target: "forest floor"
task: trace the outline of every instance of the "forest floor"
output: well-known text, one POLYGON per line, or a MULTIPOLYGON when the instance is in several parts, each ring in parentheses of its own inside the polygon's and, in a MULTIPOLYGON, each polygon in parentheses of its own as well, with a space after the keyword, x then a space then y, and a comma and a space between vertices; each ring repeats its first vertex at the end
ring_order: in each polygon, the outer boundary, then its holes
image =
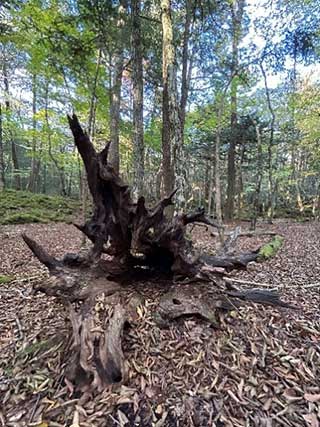
MULTIPOLYGON (((59 256, 79 249, 82 237, 74 227, 64 224, 42 224, 8 225, 0 229, 0 273, 8 278, 0 283, 0 425, 7 427, 33 426, 44 427, 170 426, 263 427, 293 426, 320 427, 320 403, 320 223, 302 223, 280 220, 273 225, 262 224, 257 228, 275 231, 285 237, 284 245, 275 257, 264 263, 252 263, 247 272, 234 272, 231 277, 281 289, 282 299, 296 306, 298 310, 250 305, 219 316, 220 328, 216 329, 203 320, 192 317, 172 322, 169 329, 158 329, 151 315, 161 294, 168 290, 168 285, 157 280, 137 286, 145 301, 138 309, 137 322, 125 332, 123 347, 127 365, 127 377, 124 384, 113 386, 86 402, 71 395, 63 380, 65 363, 64 354, 69 327, 62 307, 52 299, 41 294, 31 295, 32 284, 47 273, 26 247, 20 236, 23 231, 40 242, 53 254, 59 256)), ((205 250, 213 250, 216 242, 201 226, 192 231, 194 241, 205 250)), ((254 249, 269 239, 240 237, 237 242, 237 250, 254 249)), ((207 284, 208 299, 215 288, 207 284)))

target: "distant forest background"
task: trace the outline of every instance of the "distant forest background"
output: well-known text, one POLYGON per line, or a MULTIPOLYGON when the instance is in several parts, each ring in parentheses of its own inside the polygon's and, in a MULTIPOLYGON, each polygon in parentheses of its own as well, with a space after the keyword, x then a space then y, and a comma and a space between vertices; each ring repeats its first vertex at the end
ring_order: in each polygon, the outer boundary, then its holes
POLYGON ((320 9, 318 0, 277 0, 271 1, 219 0, 123 0, 117 1, 87 0, 2 1, 0 29, 0 191, 11 189, 79 198, 84 204, 88 198, 84 169, 73 142, 65 114, 75 112, 97 148, 102 149, 110 139, 110 160, 113 166, 132 187, 135 196, 143 194, 150 203, 177 188, 177 209, 203 207, 220 221, 245 218, 255 219, 260 215, 270 220, 275 216, 297 215, 319 217, 320 204, 320 9))

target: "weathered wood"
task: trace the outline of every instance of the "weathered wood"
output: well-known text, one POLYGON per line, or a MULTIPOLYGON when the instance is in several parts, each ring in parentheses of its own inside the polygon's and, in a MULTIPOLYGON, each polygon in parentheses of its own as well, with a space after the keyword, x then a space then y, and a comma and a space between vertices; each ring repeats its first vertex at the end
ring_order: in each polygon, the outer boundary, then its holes
POLYGON ((154 315, 155 320, 158 325, 162 327, 166 327, 169 326, 171 321, 184 316, 197 315, 210 322, 213 326, 218 327, 216 315, 216 310, 219 309, 229 310, 235 307, 222 295, 216 299, 208 300, 196 294, 180 290, 175 290, 164 295, 160 300, 154 315))
POLYGON ((220 229, 223 227, 206 218, 204 208, 188 213, 181 213, 172 218, 166 216, 166 208, 172 205, 176 190, 150 208, 142 196, 133 204, 128 186, 123 182, 108 162, 109 142, 101 152, 97 153, 88 136, 82 129, 77 117, 73 115, 69 121, 76 145, 84 163, 94 206, 93 215, 84 225, 74 225, 92 241, 92 247, 88 253, 68 253, 61 259, 56 259, 30 237, 23 235, 23 239, 36 257, 49 269, 50 277, 35 285, 35 290, 54 296, 67 308, 72 327, 72 348, 67 362, 66 383, 71 390, 90 391, 103 389, 106 385, 121 381, 125 378, 124 357, 121 345, 124 325, 128 320, 133 309, 127 305, 128 288, 124 283, 130 282, 131 287, 138 274, 160 277, 170 283, 180 281, 179 290, 174 290, 169 294, 162 297, 155 313, 158 323, 163 325, 183 315, 199 315, 216 326, 216 311, 232 309, 245 301, 286 306, 275 294, 267 294, 260 291, 245 292, 224 281, 223 276, 233 269, 245 269, 249 262, 257 260, 260 254, 259 250, 247 253, 228 255, 226 250, 221 257, 195 253, 191 240, 186 237, 187 225, 198 223, 220 229), (193 282, 196 286, 206 281, 212 290, 210 300, 199 294, 182 291, 181 287, 193 282), (108 254, 108 258, 100 258, 103 253, 108 254))
POLYGON ((22 234, 22 237, 25 242, 36 257, 43 264, 51 271, 55 269, 56 269, 59 264, 59 261, 52 256, 48 254, 48 253, 45 249, 32 239, 25 234, 22 234))
POLYGON ((126 310, 122 305, 104 292, 100 292, 84 304, 77 313, 71 305, 69 309, 73 332, 73 343, 71 351, 74 355, 69 361, 66 372, 67 385, 83 391, 90 389, 101 391, 108 385, 122 381, 125 373, 124 366, 124 359, 121 342, 124 325, 126 321, 126 310))

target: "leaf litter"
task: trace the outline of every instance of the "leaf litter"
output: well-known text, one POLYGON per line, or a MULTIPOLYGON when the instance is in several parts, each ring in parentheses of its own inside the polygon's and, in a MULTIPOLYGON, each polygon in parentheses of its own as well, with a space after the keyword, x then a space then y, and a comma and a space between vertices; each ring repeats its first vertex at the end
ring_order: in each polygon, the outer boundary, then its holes
MULTIPOLYGON (((278 221, 269 229, 285 237, 284 245, 275 257, 263 263, 254 263, 245 271, 232 273, 230 279, 242 281, 242 287, 251 282, 268 284, 272 287, 280 287, 287 301, 296 306, 298 310, 278 309, 253 305, 237 308, 226 315, 219 314, 219 329, 197 316, 173 320, 167 328, 159 328, 153 315, 160 298, 168 289, 168 284, 157 281, 135 285, 143 296, 132 324, 125 332, 123 347, 126 358, 126 376, 122 384, 111 386, 98 395, 72 395, 69 386, 64 382, 65 356, 69 350, 68 336, 70 330, 63 307, 51 297, 32 293, 32 284, 41 281, 48 273, 29 252, 19 235, 26 231, 45 246, 54 256, 80 249, 81 237, 77 230, 66 224, 4 226, 0 232, 0 273, 14 278, 11 282, 0 284, 0 425, 7 427, 52 427, 165 426, 262 427, 295 426, 319 427, 320 411, 320 321, 319 313, 320 281, 320 225, 316 223, 300 223, 278 221)), ((214 251, 216 240, 208 235, 202 227, 192 229, 192 237, 204 251, 214 251)), ((259 237, 238 238, 235 249, 244 250, 255 249, 269 238, 259 237)), ((207 297, 214 294, 214 288, 206 285, 207 297)))

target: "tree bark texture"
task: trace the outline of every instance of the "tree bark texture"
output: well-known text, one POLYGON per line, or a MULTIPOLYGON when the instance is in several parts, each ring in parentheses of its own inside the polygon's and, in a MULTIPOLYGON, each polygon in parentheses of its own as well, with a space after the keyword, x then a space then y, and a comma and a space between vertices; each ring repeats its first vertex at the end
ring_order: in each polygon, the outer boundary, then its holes
POLYGON ((267 213, 269 222, 272 223, 273 218, 274 214, 274 190, 273 167, 273 146, 274 134, 275 118, 275 114, 273 109, 270 95, 270 91, 268 85, 267 76, 261 61, 260 66, 261 72, 263 76, 268 108, 271 116, 270 129, 270 135, 268 143, 268 208, 267 213))
MULTIPOLYGON (((11 127, 9 130, 11 150, 11 154, 13 170, 14 184, 16 190, 21 190, 21 181, 20 172, 19 161, 16 144, 14 140, 14 136, 11 127)), ((8 79, 6 66, 4 64, 3 68, 4 82, 5 99, 6 113, 8 119, 11 113, 10 98, 9 81, 8 79)))
POLYGON ((253 196, 253 208, 251 222, 251 227, 250 225, 251 230, 256 230, 256 224, 258 216, 261 186, 263 175, 263 168, 262 145, 262 139, 261 130, 259 125, 255 120, 254 122, 255 127, 257 142, 257 160, 256 169, 255 184, 255 188, 253 196))
POLYGON ((111 90, 110 119, 110 135, 111 139, 110 152, 110 163, 116 172, 119 173, 120 164, 119 141, 119 135, 121 95, 122 79, 124 64, 124 35, 125 21, 124 16, 126 9, 126 0, 121 0, 118 10, 117 32, 118 36, 117 45, 113 59, 114 63, 114 68, 111 80, 112 85, 111 90))
POLYGON ((160 327, 166 326, 170 320, 186 315, 197 314, 216 326, 216 310, 230 310, 246 301, 283 305, 277 294, 270 294, 266 291, 244 292, 223 281, 223 274, 236 268, 245 269, 248 263, 259 259, 259 250, 248 253, 218 256, 195 253, 191 241, 186 238, 187 224, 199 223, 220 228, 206 217, 202 209, 189 213, 182 213, 171 219, 164 215, 165 208, 173 202, 175 191, 152 207, 147 207, 142 195, 135 204, 132 200, 129 187, 120 178, 108 162, 109 143, 100 153, 96 151, 88 135, 82 129, 76 115, 68 118, 75 142, 85 166, 89 188, 93 199, 94 211, 92 217, 83 225, 75 225, 94 243, 89 252, 76 254, 68 253, 61 259, 56 259, 30 237, 23 235, 24 240, 35 256, 49 269, 50 277, 36 286, 35 290, 54 296, 63 303, 68 313, 71 325, 72 346, 68 356, 65 380, 69 389, 84 392, 100 391, 110 384, 127 380, 121 341, 126 323, 132 323, 137 316, 136 309, 142 299, 131 290, 139 275, 143 274, 151 280, 165 279, 172 284, 173 278, 177 288, 162 298, 155 309, 154 315, 160 327), (204 300, 198 290, 201 284, 206 284, 213 288, 212 298, 204 300), (108 254, 109 258, 103 258, 101 254, 108 254))
POLYGON ((175 48, 173 38, 173 26, 171 14, 171 0, 161 0, 163 40, 162 52, 163 97, 163 128, 162 139, 163 161, 163 174, 164 190, 166 194, 170 194, 174 186, 177 190, 176 201, 177 199, 176 208, 179 213, 185 204, 185 169, 181 122, 180 118, 177 91, 177 85, 176 80, 177 78, 175 56, 175 48))
POLYGON ((143 136, 144 132, 143 119, 143 51, 141 35, 141 24, 139 16, 141 12, 141 0, 132 0, 132 39, 133 61, 133 70, 132 74, 133 88, 133 167, 134 173, 133 190, 139 198, 143 193, 144 173, 144 140, 143 136))
POLYGON ((231 122, 230 120, 231 132, 228 154, 228 171, 227 194, 227 199, 225 216, 227 220, 232 220, 234 216, 235 189, 236 177, 235 157, 237 138, 237 124, 238 120, 237 115, 237 87, 238 85, 237 76, 239 65, 239 45, 241 37, 242 23, 244 4, 244 0, 232 0, 231 5, 232 27, 232 55, 231 74, 232 78, 231 83, 231 122))
POLYGON ((32 91, 33 95, 32 104, 32 112, 33 116, 32 121, 32 128, 33 132, 32 139, 32 150, 31 169, 27 186, 27 190, 32 192, 36 192, 36 185, 39 177, 40 169, 40 159, 38 158, 37 147, 37 134, 36 136, 37 128, 37 122, 36 118, 37 108, 37 82, 36 75, 33 75, 32 80, 32 91))

